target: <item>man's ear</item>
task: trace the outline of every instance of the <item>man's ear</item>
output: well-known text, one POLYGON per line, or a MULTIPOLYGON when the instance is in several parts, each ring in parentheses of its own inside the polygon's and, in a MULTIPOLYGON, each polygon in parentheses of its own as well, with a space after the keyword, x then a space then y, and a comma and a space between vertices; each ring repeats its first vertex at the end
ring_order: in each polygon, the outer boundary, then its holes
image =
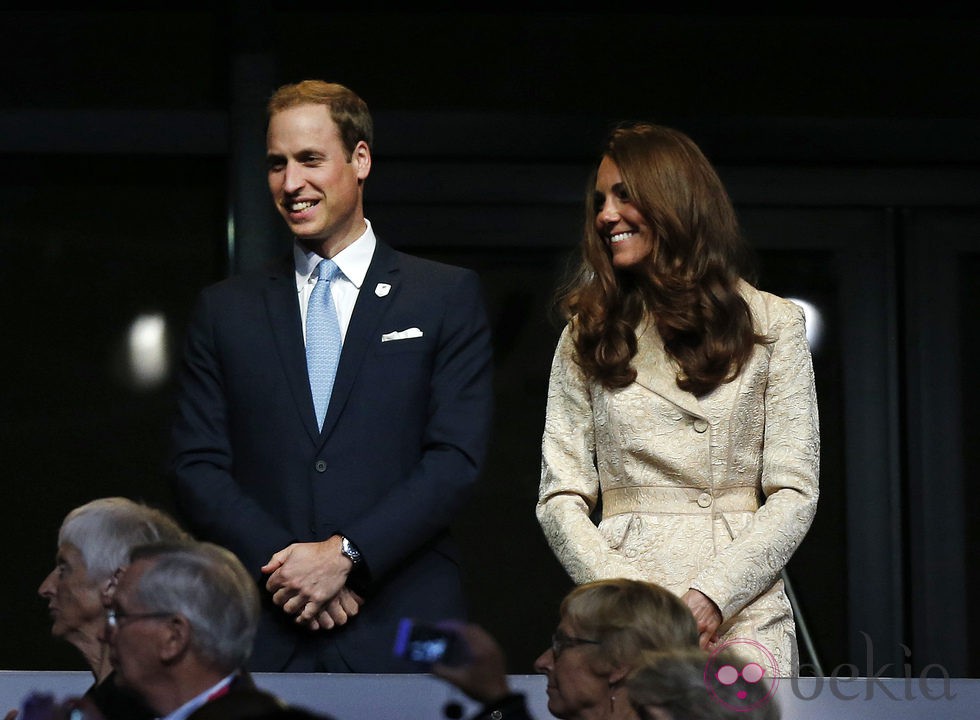
POLYGON ((163 628, 163 640, 160 647, 160 657, 162 662, 166 664, 172 663, 189 651, 191 639, 192 629, 187 619, 180 615, 174 615, 162 622, 163 628))
POLYGON ((370 172, 372 163, 371 150, 364 140, 358 142, 351 155, 351 162, 355 167, 357 179, 362 182, 367 178, 370 172))

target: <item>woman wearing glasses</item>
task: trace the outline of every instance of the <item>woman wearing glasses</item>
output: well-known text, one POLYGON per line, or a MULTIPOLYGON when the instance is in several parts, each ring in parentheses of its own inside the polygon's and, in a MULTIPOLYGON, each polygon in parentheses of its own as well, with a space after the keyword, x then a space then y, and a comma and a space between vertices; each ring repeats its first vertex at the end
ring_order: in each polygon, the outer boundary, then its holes
MULTIPOLYGON (((624 579, 607 579, 577 586, 564 598, 560 607, 560 619, 549 646, 535 661, 535 670, 547 676, 548 709, 551 714, 564 720, 636 720, 637 716, 627 696, 625 681, 645 653, 673 648, 697 648, 698 642, 697 625, 689 609, 678 597, 661 587, 648 582, 624 579)), ((511 692, 507 682, 505 660, 499 645, 485 630, 473 625, 456 625, 455 629, 466 645, 465 660, 459 665, 436 664, 431 668, 434 674, 450 682, 485 706, 475 720, 523 720, 529 717, 523 694, 511 692)))
POLYGON ((132 548, 152 541, 189 539, 189 535, 169 515, 158 509, 121 497, 95 499, 69 512, 59 529, 56 565, 39 587, 38 592, 47 602, 52 621, 52 635, 66 641, 77 648, 94 677, 94 682, 85 695, 85 700, 97 707, 105 720, 139 720, 157 717, 138 700, 115 684, 104 632, 107 619, 102 597, 114 582, 117 572, 127 561, 132 548))

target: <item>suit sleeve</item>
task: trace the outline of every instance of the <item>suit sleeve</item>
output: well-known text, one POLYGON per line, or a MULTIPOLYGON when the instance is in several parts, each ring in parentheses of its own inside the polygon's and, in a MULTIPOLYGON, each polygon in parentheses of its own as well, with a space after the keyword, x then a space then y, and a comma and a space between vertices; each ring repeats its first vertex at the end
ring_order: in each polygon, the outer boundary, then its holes
POLYGON ((418 461, 403 480, 392 483, 387 493, 364 515, 346 524, 342 531, 355 541, 367 562, 372 577, 376 578, 397 567, 422 545, 443 533, 456 519, 460 509, 468 498, 481 472, 489 439, 493 404, 491 334, 479 278, 473 271, 453 274, 453 282, 445 290, 442 316, 431 372, 425 423, 421 436, 421 451, 418 461))
POLYGON ((595 434, 590 384, 573 358, 575 351, 570 329, 566 327, 561 336, 554 357, 550 376, 542 450, 541 476, 536 514, 548 544, 573 581, 578 584, 611 577, 642 579, 642 574, 618 551, 610 548, 591 518, 600 494, 600 483, 595 461, 595 434))
POLYGON ((189 321, 177 403, 177 413, 172 432, 173 450, 171 468, 178 508, 182 516, 188 518, 195 533, 234 551, 257 578, 262 576, 258 569, 267 562, 270 556, 295 540, 284 527, 243 490, 233 477, 234 460, 231 446, 229 422, 230 413, 220 352, 215 339, 216 324, 220 321, 212 309, 208 293, 203 292, 189 321))
POLYGON ((720 552, 701 571, 691 586, 707 595, 716 603, 727 620, 774 583, 808 531, 815 514, 819 493, 819 432, 817 402, 811 355, 805 332, 804 314, 799 307, 784 301, 788 310, 775 330, 765 396, 765 423, 761 478, 763 503, 730 544, 720 552))

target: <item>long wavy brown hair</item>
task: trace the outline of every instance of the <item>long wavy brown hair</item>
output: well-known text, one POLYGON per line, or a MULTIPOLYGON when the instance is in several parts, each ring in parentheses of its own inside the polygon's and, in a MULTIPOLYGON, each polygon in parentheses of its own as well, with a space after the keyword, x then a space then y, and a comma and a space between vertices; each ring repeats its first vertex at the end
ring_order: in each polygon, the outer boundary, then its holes
POLYGON ((631 123, 614 127, 603 145, 603 155, 616 163, 631 203, 642 215, 654 233, 654 249, 640 265, 626 270, 613 269, 610 250, 596 229, 595 170, 586 193, 584 232, 579 265, 570 281, 559 291, 559 307, 564 317, 572 321, 577 360, 585 373, 609 389, 626 387, 637 378, 631 363, 637 351, 636 329, 647 316, 653 320, 668 352, 678 363, 677 385, 699 397, 736 377, 762 338, 754 332, 750 309, 738 290, 739 279, 751 280, 748 253, 732 203, 717 173, 695 142, 678 130, 650 123, 631 123))

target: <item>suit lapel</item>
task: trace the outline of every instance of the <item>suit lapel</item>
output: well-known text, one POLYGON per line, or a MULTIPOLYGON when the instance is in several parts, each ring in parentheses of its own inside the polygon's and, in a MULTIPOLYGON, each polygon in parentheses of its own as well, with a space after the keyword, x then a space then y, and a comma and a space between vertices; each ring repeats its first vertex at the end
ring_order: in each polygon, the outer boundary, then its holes
POLYGON ((399 292, 397 254, 379 240, 366 276, 359 292, 345 338, 329 406, 324 421, 322 438, 328 436, 341 414, 367 350, 376 342, 380 342, 379 328, 381 318, 395 300, 399 292), (379 283, 389 286, 385 291, 378 293, 379 283))
POLYGON ((312 440, 316 441, 320 434, 317 425, 310 387, 294 275, 295 271, 291 259, 275 266, 269 277, 269 282, 264 293, 272 332, 295 406, 303 424, 312 440))
POLYGON ((677 373, 679 368, 677 364, 664 348, 662 339, 651 321, 638 331, 638 351, 633 360, 633 365, 637 372, 636 383, 666 399, 690 415, 707 419, 704 410, 698 400, 694 395, 679 388, 676 382, 677 373))

